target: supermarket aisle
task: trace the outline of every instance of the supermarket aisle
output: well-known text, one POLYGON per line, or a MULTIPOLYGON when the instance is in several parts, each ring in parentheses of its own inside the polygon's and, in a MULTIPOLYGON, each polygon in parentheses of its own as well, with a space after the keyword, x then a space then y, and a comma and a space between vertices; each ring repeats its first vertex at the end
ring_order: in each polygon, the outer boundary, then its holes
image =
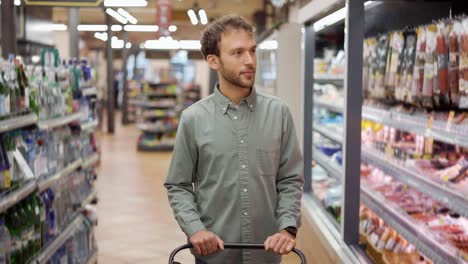
MULTIPOLYGON (((99 264, 107 264, 136 263, 142 264, 151 263, 164 263, 170 251, 178 245, 185 242, 185 237, 178 227, 176 222, 173 218, 171 210, 167 203, 166 193, 163 186, 163 182, 170 160, 170 153, 136 153, 136 142, 139 132, 134 125, 123 127, 117 122, 116 132, 114 136, 103 133, 100 139, 102 156, 97 187, 99 197, 98 212, 99 222, 96 232, 99 250, 99 264)), ((185 263, 193 263, 193 258, 187 254, 181 254, 179 260, 185 263)))

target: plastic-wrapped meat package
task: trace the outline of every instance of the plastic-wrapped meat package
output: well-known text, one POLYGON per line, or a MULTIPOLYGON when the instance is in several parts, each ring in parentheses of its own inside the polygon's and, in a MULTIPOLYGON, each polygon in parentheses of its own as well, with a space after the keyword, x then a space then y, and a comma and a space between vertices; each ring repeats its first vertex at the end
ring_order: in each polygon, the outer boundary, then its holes
POLYGON ((385 82, 384 81, 387 67, 387 56, 389 44, 389 39, 387 35, 383 35, 379 37, 379 39, 377 49, 377 59, 376 57, 377 68, 375 76, 375 82, 374 87, 376 95, 376 97, 380 99, 384 99, 385 97, 385 85, 384 87, 385 82))
POLYGON ((412 81, 412 79, 414 68, 415 59, 416 51, 416 35, 413 33, 411 33, 406 36, 405 47, 404 58, 404 62, 402 68, 402 74, 400 82, 401 100, 405 102, 409 102, 409 98, 412 81))
POLYGON ((433 108, 434 85, 438 83, 436 78, 437 66, 436 54, 437 36, 437 26, 433 24, 428 26, 426 30, 426 44, 425 55, 424 72, 424 76, 422 94, 422 103, 423 107, 429 108, 433 108))
POLYGON ((442 23, 437 24, 437 38, 436 42, 437 62, 437 78, 438 82, 434 83, 434 102, 436 106, 450 106, 449 90, 448 69, 448 47, 447 43, 448 31, 447 33, 448 28, 444 22, 440 22, 442 23))
POLYGON ((459 38, 460 57, 459 72, 460 75, 459 80, 459 91, 460 95, 459 106, 460 109, 468 109, 468 18, 465 18, 462 23, 462 32, 459 38))
POLYGON ((367 89, 368 93, 371 98, 375 98, 376 97, 375 86, 375 82, 377 69, 378 65, 377 60, 377 39, 375 38, 371 38, 367 40, 368 44, 369 55, 368 74, 367 89))
POLYGON ((400 71, 402 62, 404 45, 404 37, 402 32, 395 32, 391 34, 390 41, 389 55, 388 58, 386 80, 385 84, 386 94, 386 98, 391 101, 395 99, 401 99, 400 94, 402 93, 396 91, 396 86, 398 75, 400 71))
POLYGON ((425 28, 421 27, 417 29, 417 36, 416 53, 415 60, 413 77, 413 81, 411 86, 411 90, 410 103, 411 103, 417 106, 421 106, 421 96, 424 78, 425 51, 426 47, 426 32, 425 28))
POLYGON ((373 57, 372 54, 375 54, 376 41, 375 38, 369 38, 371 39, 366 39, 364 42, 363 63, 363 97, 367 99, 370 93, 369 88, 370 90, 371 84, 370 79, 372 75, 371 67, 370 66, 372 62, 373 57))
POLYGON ((448 39, 449 47, 449 78, 450 96, 451 102, 453 106, 458 107, 459 103, 459 55, 460 57, 459 48, 459 37, 463 30, 462 23, 459 21, 454 21, 450 31, 448 39))

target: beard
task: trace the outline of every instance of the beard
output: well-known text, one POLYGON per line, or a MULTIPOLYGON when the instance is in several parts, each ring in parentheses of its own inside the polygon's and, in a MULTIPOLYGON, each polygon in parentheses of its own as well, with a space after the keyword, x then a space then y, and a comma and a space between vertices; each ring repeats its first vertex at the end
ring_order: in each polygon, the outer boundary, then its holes
POLYGON ((255 68, 253 67, 249 67, 244 70, 252 71, 254 72, 252 76, 252 78, 243 78, 242 74, 240 73, 235 72, 234 70, 230 70, 225 68, 224 65, 220 59, 220 73, 223 78, 227 81, 239 87, 243 88, 248 89, 252 88, 253 85, 255 80, 255 68))

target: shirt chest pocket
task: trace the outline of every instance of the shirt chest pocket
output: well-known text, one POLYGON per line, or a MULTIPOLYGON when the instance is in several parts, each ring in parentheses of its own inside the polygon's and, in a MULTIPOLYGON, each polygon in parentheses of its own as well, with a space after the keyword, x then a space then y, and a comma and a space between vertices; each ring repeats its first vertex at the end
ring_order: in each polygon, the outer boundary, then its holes
POLYGON ((279 148, 260 148, 262 147, 256 149, 256 163, 257 171, 260 175, 265 176, 272 176, 276 177, 279 168, 280 152, 279 148))

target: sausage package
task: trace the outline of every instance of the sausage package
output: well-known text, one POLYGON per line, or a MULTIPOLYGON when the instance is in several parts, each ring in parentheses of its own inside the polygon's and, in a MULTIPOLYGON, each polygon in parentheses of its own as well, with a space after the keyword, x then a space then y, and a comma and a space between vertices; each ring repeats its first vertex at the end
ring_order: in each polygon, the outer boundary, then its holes
POLYGON ((401 69, 401 75, 400 79, 399 84, 397 84, 400 88, 399 87, 400 93, 400 100, 403 102, 410 102, 409 99, 413 73, 414 69, 415 58, 416 52, 416 36, 414 32, 411 32, 406 35, 405 45, 405 49, 403 57, 403 63, 401 69))
POLYGON ((377 99, 385 99, 385 77, 387 70, 387 56, 389 44, 389 40, 388 35, 384 35, 380 36, 377 46, 377 55, 376 60, 377 64, 377 68, 375 76, 375 80, 374 87, 377 99))
POLYGON ((426 27, 426 44, 425 53, 424 72, 424 76, 422 92, 422 103, 423 107, 432 109, 434 105, 433 103, 434 89, 435 84, 437 84, 437 63, 436 56, 437 34, 437 25, 433 24, 426 27))
POLYGON ((385 98, 391 101, 395 99, 401 99, 400 90, 396 90, 396 86, 397 80, 399 76, 398 74, 401 67, 401 64, 404 46, 404 37, 402 32, 393 32, 390 37, 390 45, 388 58, 386 80, 385 84, 386 94, 385 98))
POLYGON ((424 78, 425 55, 426 45, 426 31, 424 27, 417 28, 417 37, 416 52, 414 68, 413 77, 413 81, 411 85, 411 94, 409 100, 410 103, 416 106, 421 106, 421 95, 423 86, 424 78))
POLYGON ((459 96, 460 94, 459 107, 461 109, 468 109, 468 18, 465 18, 462 22, 462 31, 459 37, 460 58, 459 71, 459 96))
POLYGON ((444 107, 449 107, 450 105, 449 89, 448 68, 448 48, 447 41, 448 34, 447 30, 448 28, 444 22, 437 23, 437 25, 436 54, 437 52, 437 71, 435 72, 437 77, 437 82, 434 83, 434 102, 435 106, 444 107))
POLYGON ((368 46, 369 55, 368 62, 369 60, 367 79, 368 77, 367 84, 367 90, 369 97, 374 98, 378 97, 377 96, 375 90, 375 82, 378 64, 377 61, 377 39, 375 38, 370 38, 367 40, 368 46))
POLYGON ((448 39, 449 57, 449 79, 450 97, 452 106, 458 107, 459 103, 459 60, 460 56, 459 41, 459 37, 462 33, 463 29, 461 21, 454 21, 451 27, 448 39))

